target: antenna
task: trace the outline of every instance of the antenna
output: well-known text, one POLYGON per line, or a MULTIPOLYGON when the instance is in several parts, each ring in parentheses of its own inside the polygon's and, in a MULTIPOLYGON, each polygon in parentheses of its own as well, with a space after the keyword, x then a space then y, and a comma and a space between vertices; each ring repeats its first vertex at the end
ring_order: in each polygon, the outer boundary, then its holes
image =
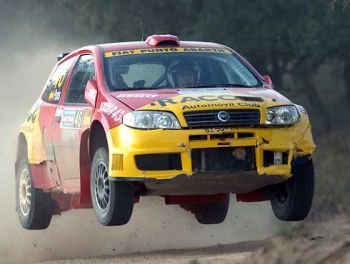
POLYGON ((145 36, 144 27, 142 22, 140 19, 139 23, 141 32, 141 38, 142 36, 141 41, 144 41, 145 36))

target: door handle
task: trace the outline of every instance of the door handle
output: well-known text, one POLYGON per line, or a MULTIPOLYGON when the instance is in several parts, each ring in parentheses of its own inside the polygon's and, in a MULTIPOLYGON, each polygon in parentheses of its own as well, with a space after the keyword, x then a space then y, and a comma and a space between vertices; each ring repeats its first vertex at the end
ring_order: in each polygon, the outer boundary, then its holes
POLYGON ((59 123, 61 120, 61 115, 55 115, 55 121, 59 123))
POLYGON ((61 120, 63 112, 63 109, 58 108, 57 110, 56 108, 56 110, 54 118, 57 123, 59 123, 61 120))

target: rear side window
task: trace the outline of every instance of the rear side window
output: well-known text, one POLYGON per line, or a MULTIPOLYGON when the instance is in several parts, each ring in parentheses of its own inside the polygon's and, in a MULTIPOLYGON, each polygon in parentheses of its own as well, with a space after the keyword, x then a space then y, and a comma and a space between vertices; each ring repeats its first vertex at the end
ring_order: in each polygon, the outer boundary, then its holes
POLYGON ((74 58, 72 58, 68 60, 59 65, 50 77, 50 78, 47 83, 42 99, 47 102, 55 104, 58 104, 59 101, 62 93, 62 90, 64 86, 72 65, 74 61, 74 58))
POLYGON ((77 62, 71 77, 70 83, 68 87, 65 99, 65 104, 86 104, 84 97, 85 88, 88 81, 95 79, 94 63, 92 55, 82 55, 77 62))

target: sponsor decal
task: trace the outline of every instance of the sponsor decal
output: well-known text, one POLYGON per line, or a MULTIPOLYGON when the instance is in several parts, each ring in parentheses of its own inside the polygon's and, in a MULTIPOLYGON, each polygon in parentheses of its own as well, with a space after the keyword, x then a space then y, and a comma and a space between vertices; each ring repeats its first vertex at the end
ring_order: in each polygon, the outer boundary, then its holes
POLYGON ((189 52, 194 53, 192 52, 201 53, 215 53, 228 54, 232 54, 232 51, 229 50, 224 48, 194 48, 174 47, 171 47, 167 48, 149 48, 141 49, 121 50, 109 51, 104 53, 104 57, 107 58, 119 56, 126 56, 135 55, 150 54, 171 53, 184 53, 189 52))
POLYGON ((103 102, 101 105, 100 110, 105 113, 109 116, 111 116, 114 121, 121 121, 122 116, 126 113, 125 110, 121 109, 117 106, 111 103, 107 102, 103 102))
POLYGON ((257 108, 261 106, 259 103, 257 103, 250 99, 245 102, 232 102, 235 101, 241 101, 242 97, 237 96, 233 95, 226 94, 222 95, 213 95, 191 96, 186 96, 178 98, 162 99, 151 103, 152 106, 160 105, 162 107, 173 104, 181 104, 193 102, 206 102, 225 101, 229 101, 228 103, 224 103, 220 102, 216 103, 201 104, 191 105, 187 105, 183 106, 182 110, 190 109, 194 109, 204 107, 232 107, 236 106, 245 107, 252 107, 257 108))
POLYGON ((251 103, 237 102, 239 103, 222 103, 204 104, 190 105, 188 106, 186 105, 182 107, 182 110, 186 110, 202 108, 207 108, 216 107, 214 108, 221 107, 219 108, 228 107, 233 107, 237 106, 244 107, 248 107, 259 108, 261 104, 251 103))
POLYGON ((52 90, 51 90, 48 97, 48 102, 53 103, 53 102, 57 103, 60 99, 61 95, 61 90, 60 88, 56 88, 52 90))
POLYGON ((144 94, 138 93, 140 94, 135 94, 131 93, 133 94, 120 94, 116 97, 119 98, 154 98, 158 96, 157 94, 144 94))
POLYGON ((36 125, 38 125, 39 121, 39 118, 38 118, 40 111, 40 107, 41 103, 39 99, 31 108, 29 112, 25 121, 25 123, 22 128, 24 132, 33 133, 36 125))
POLYGON ((182 110, 188 110, 200 108, 204 108, 217 107, 223 108, 228 107, 233 107, 237 105, 233 103, 215 103, 213 104, 204 104, 190 105, 188 106, 186 105, 182 107, 182 110))
POLYGON ((245 96, 236 96, 238 95, 234 96, 239 100, 245 101, 258 102, 262 102, 264 101, 263 98, 259 97, 245 96))
POLYGON ((33 123, 31 124, 35 123, 38 113, 39 105, 35 106, 30 110, 28 114, 26 122, 27 121, 29 123, 33 123))
POLYGON ((211 134, 222 133, 227 132, 231 132, 234 130, 231 128, 207 128, 203 130, 206 131, 204 132, 211 134))
POLYGON ((201 96, 186 96, 179 98, 181 100, 171 99, 162 99, 155 102, 151 103, 151 105, 156 105, 156 102, 160 105, 161 106, 165 106, 168 104, 179 104, 191 102, 211 101, 226 100, 230 101, 235 100, 237 100, 235 96, 233 95, 205 95, 201 96))
POLYGON ((67 109, 63 110, 60 126, 62 128, 75 129, 82 128, 82 123, 84 110, 67 109))
POLYGON ((48 102, 55 103, 56 103, 60 100, 62 88, 63 88, 63 85, 68 72, 67 73, 63 73, 59 78, 55 80, 51 80, 49 86, 51 86, 49 95, 48 96, 48 102))
POLYGON ((61 95, 61 91, 55 91, 53 96, 53 100, 55 101, 59 101, 61 95))

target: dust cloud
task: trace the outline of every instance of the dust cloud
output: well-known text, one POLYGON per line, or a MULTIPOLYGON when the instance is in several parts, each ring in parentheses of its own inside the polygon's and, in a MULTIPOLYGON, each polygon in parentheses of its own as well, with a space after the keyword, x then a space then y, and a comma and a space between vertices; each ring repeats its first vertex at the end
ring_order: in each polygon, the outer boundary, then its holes
POLYGON ((32 103, 36 100, 46 80, 56 61, 57 54, 87 44, 76 41, 53 41, 50 35, 46 35, 45 40, 31 39, 29 44, 25 44, 26 39, 16 35, 2 41, 0 55, 1 88, 0 93, 1 106, 0 117, 1 124, 0 135, 1 142, 0 155, 1 170, 0 201, 1 214, 0 223, 0 263, 19 263, 59 259, 93 257, 113 255, 124 253, 180 248, 191 248, 267 238, 277 230, 278 224, 268 203, 246 204, 237 204, 233 196, 227 218, 223 224, 211 226, 199 225, 192 214, 174 205, 166 206, 161 198, 141 198, 140 203, 136 205, 131 221, 127 225, 119 227, 104 227, 98 223, 92 209, 76 210, 66 212, 59 216, 54 216, 48 229, 43 231, 27 231, 21 227, 15 211, 14 164, 16 148, 16 139, 19 127, 32 103))

